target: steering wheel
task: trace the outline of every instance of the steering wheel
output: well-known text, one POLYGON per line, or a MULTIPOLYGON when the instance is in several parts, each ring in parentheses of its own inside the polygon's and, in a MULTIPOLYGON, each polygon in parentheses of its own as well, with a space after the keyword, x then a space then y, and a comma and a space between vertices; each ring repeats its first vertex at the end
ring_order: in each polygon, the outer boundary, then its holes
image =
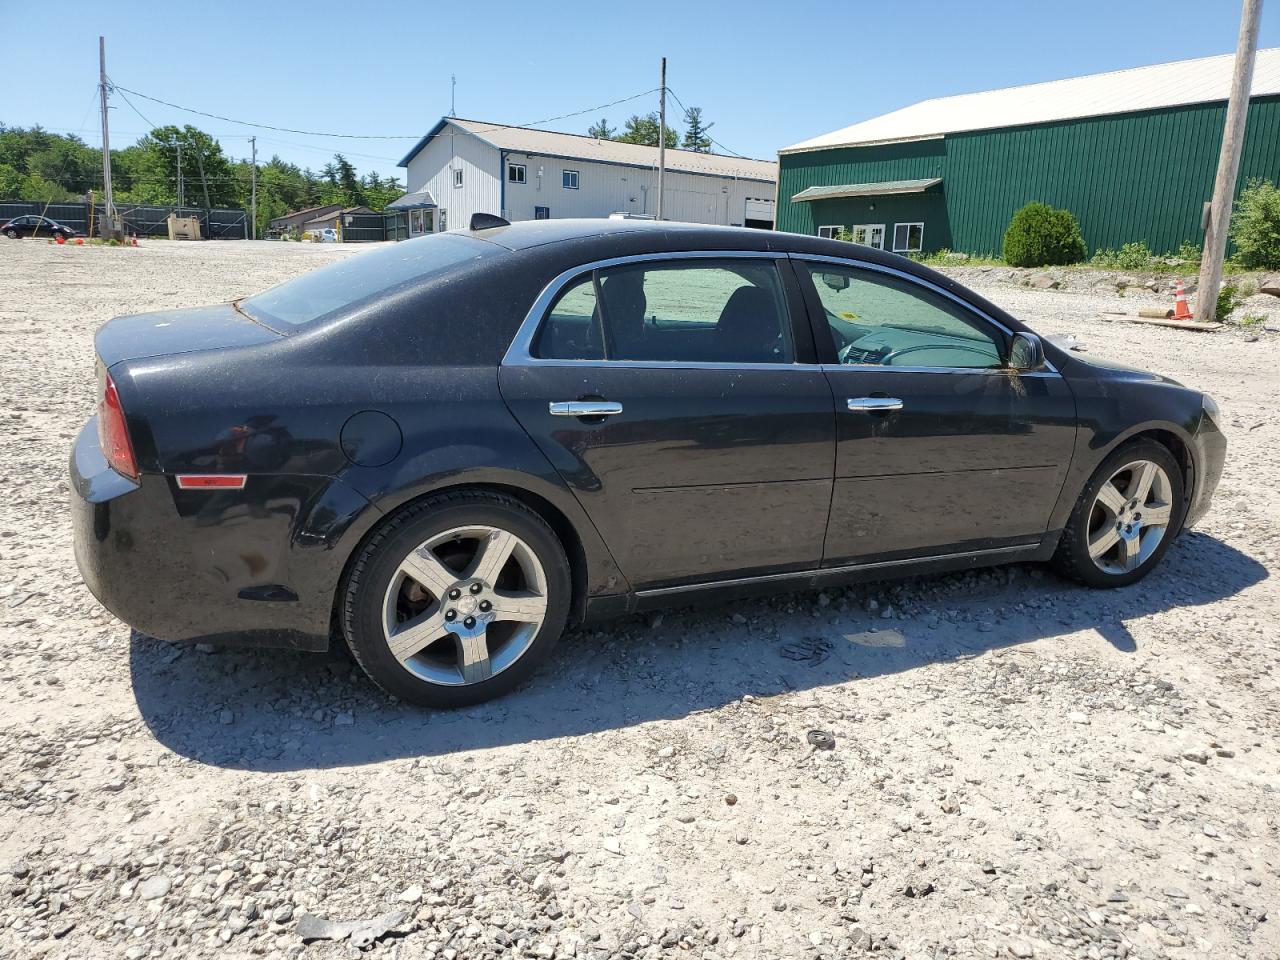
MULTIPOLYGON (((880 358, 880 366, 894 366, 896 359, 916 352, 945 350, 969 353, 979 355, 989 362, 992 358, 991 354, 979 348, 961 345, 949 345, 942 347, 936 344, 918 344, 891 351, 880 358)), ((989 367, 993 364, 987 363, 982 367, 989 367)), ((1000 365, 997 358, 996 366, 1000 365)))

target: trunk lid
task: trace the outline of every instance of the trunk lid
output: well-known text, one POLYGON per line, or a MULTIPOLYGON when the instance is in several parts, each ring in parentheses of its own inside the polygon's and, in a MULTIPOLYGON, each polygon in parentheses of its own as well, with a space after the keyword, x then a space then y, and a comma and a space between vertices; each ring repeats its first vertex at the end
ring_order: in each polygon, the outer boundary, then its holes
POLYGON ((240 313, 232 303, 161 311, 119 317, 103 325, 95 335, 95 348, 106 368, 123 361, 217 349, 251 346, 278 340, 283 336, 240 313))

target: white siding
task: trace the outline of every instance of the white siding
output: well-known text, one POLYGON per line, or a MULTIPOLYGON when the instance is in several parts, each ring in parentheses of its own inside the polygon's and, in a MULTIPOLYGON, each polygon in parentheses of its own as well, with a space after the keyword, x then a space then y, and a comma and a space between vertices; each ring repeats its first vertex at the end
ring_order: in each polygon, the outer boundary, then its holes
MULTIPOLYGON (((441 210, 447 211, 447 230, 464 230, 468 228, 471 215, 478 212, 496 214, 500 213, 499 155, 496 149, 452 125, 448 125, 411 160, 407 167, 406 182, 409 193, 427 188, 441 210), (463 170, 463 183, 461 187, 453 187, 453 169, 463 170)), ((439 216, 437 212, 436 221, 438 230, 439 216)))
MULTIPOLYGON (((535 219, 536 207, 548 207, 550 218, 605 217, 615 212, 657 215, 657 168, 629 167, 611 163, 519 153, 505 153, 506 161, 526 165, 527 179, 523 185, 507 181, 507 163, 500 162, 500 151, 450 123, 415 156, 408 165, 406 179, 408 191, 428 189, 441 209, 447 210, 447 230, 466 230, 473 212, 500 214, 513 221, 535 219), (562 170, 578 170, 578 190, 563 188, 562 170), (453 187, 452 168, 463 169, 463 187, 453 187)), ((773 200, 775 183, 667 170, 665 177, 665 219, 725 225, 743 225, 749 200, 773 200)))
MULTIPOLYGON (((655 215, 657 210, 657 170, 622 166, 592 161, 510 153, 506 161, 524 164, 528 170, 526 184, 504 182, 506 215, 511 221, 535 218, 535 207, 548 207, 551 218, 604 217, 615 211, 655 215), (578 190, 563 188, 563 170, 578 170, 578 190)), ((743 225, 747 198, 772 198, 773 183, 669 171, 664 175, 665 219, 726 225, 743 225)))

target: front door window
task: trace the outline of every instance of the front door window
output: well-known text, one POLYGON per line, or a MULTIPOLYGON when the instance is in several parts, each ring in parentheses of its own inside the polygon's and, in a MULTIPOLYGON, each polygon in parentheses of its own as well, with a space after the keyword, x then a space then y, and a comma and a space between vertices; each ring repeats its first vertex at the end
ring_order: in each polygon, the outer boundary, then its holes
POLYGON ((919 368, 1001 368, 1005 340, 999 332, 950 299, 911 281, 889 274, 834 265, 807 264, 841 364, 919 368))

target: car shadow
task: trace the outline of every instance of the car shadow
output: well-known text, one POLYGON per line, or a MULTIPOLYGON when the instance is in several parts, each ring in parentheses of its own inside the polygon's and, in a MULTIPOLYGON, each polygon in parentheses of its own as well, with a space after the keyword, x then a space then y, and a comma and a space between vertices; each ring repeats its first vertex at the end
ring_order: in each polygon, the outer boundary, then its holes
POLYGON ((161 745, 193 761, 231 769, 281 771, 351 766, 399 758, 425 757, 600 732, 714 709, 748 694, 763 697, 907 671, 928 664, 951 661, 1084 629, 1095 629, 1121 652, 1137 650, 1125 622, 1161 611, 1198 606, 1226 598, 1266 578, 1267 570, 1254 559, 1212 537, 1192 532, 1180 537, 1157 572, 1138 585, 1113 591, 1090 591, 1030 567, 1009 567, 973 581, 974 574, 918 578, 910 591, 930 610, 901 620, 866 611, 862 597, 892 589, 890 582, 834 592, 828 606, 814 593, 670 611, 648 618, 632 617, 574 631, 565 636, 551 663, 523 688, 493 703, 455 711, 427 711, 392 700, 366 679, 350 661, 333 655, 173 646, 134 633, 129 654, 132 683, 141 716, 161 745))

